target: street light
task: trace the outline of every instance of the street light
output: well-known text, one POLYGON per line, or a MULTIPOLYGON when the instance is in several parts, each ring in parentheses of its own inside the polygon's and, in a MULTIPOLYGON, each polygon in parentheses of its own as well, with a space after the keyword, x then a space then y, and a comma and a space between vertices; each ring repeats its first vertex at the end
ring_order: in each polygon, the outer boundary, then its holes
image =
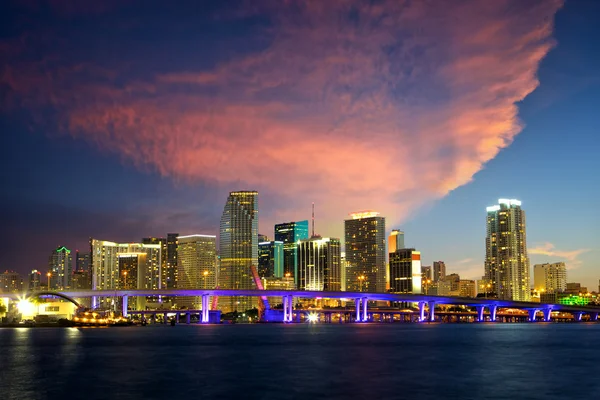
POLYGON ((362 292, 362 287, 363 281, 367 278, 363 275, 362 275, 358 277, 359 283, 359 291, 362 292))
POLYGON ((127 271, 123 271, 124 279, 124 289, 127 289, 127 271))
POLYGON ((425 284, 425 295, 429 294, 428 293, 428 289, 431 282, 431 279, 427 279, 425 282, 426 286, 425 284))
POLYGON ((50 278, 52 274, 50 273, 52 272, 48 272, 47 274, 48 282, 48 291, 50 291, 50 278))
POLYGON ((491 284, 488 283, 486 286, 485 298, 487 299, 488 294, 490 287, 491 289, 491 284))
POLYGON ((206 286, 206 278, 209 273, 209 272, 205 270, 203 273, 204 279, 204 289, 208 288, 206 286))

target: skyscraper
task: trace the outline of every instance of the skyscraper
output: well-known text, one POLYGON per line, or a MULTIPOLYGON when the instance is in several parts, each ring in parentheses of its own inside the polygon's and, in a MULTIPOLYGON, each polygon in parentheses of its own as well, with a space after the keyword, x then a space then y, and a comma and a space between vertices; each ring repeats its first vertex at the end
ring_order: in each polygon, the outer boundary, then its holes
POLYGON ((159 289, 165 288, 164 282, 166 281, 167 277, 166 255, 167 251, 167 239, 163 238, 150 237, 142 238, 142 244, 157 244, 161 246, 161 260, 160 264, 157 270, 153 272, 158 278, 157 284, 159 289))
POLYGON ((42 287, 41 280, 41 272, 37 270, 32 270, 30 274, 29 275, 28 290, 31 291, 37 291, 43 289, 42 287))
POLYGON ((90 254, 88 253, 80 253, 79 250, 76 250, 75 263, 75 271, 90 271, 90 254))
POLYGON ((538 264, 534 265, 534 290, 540 293, 544 292, 549 293, 554 293, 566 291, 567 281, 566 266, 564 262, 558 262, 551 264, 538 264))
POLYGON ((412 249, 398 249, 394 252, 389 254, 390 276, 390 291, 394 293, 410 293, 417 294, 422 293, 421 257, 420 252, 412 249))
POLYGON ((0 293, 5 292, 3 293, 21 292, 23 287, 23 280, 17 272, 8 270, 1 274, 0 275, 0 293))
MULTIPOLYGON (((220 259, 219 288, 224 289, 251 289, 255 287, 252 279, 251 270, 251 265, 258 266, 258 191, 238 191, 229 193, 220 222, 219 254, 220 259)), ((220 297, 219 301, 224 312, 239 310, 243 311, 252 308, 255 302, 251 297, 240 297, 236 299, 229 297, 220 297)))
POLYGON ((438 282, 444 279, 446 275, 446 267, 444 262, 442 261, 434 261, 433 266, 433 280, 434 282, 438 282))
POLYGON ((275 225, 274 230, 274 235, 275 241, 279 241, 283 242, 283 255, 284 259, 283 264, 283 274, 290 274, 294 279, 297 286, 298 284, 297 278, 298 274, 298 266, 297 241, 309 238, 309 233, 308 220, 304 220, 302 221, 283 223, 275 225))
POLYGON ((313 238, 300 240, 298 244, 298 290, 321 291, 341 291, 342 287, 341 282, 340 240, 335 238, 322 238, 318 236, 311 237, 313 238))
POLYGON ((521 202, 513 199, 499 199, 499 204, 487 208, 487 226, 485 272, 485 277, 491 281, 492 291, 497 294, 499 299, 522 301, 530 301, 530 279, 529 262, 526 243, 526 227, 525 212, 521 208, 521 202))
POLYGON ((171 289, 177 287, 177 274, 178 270, 177 263, 177 251, 178 245, 177 241, 178 233, 167 233, 166 256, 166 270, 164 274, 166 280, 163 281, 163 288, 171 289))
POLYGON ((279 241, 267 241, 265 242, 259 242, 258 252, 259 256, 258 265, 258 273, 261 278, 275 277, 280 278, 284 277, 284 273, 283 262, 284 264, 283 242, 279 241))
POLYGON ((53 250, 49 258, 49 272, 51 273, 50 280, 50 288, 53 290, 63 290, 71 287, 72 271, 72 260, 71 251, 65 247, 61 246, 53 250))
POLYGON ((399 249, 403 249, 405 248, 404 237, 404 232, 400 231, 401 230, 393 229, 388 239, 388 244, 389 248, 387 252, 392 253, 399 249))
POLYGON ((385 218, 378 216, 379 213, 372 211, 350 213, 351 219, 345 221, 345 249, 346 259, 350 266, 350 277, 354 284, 353 290, 357 290, 360 285, 364 291, 373 292, 386 292, 386 252, 385 229, 385 218))
MULTIPOLYGON (((212 235, 208 235, 194 234, 195 235, 178 236, 178 289, 211 289, 215 288, 217 281, 216 244, 216 236, 212 235)), ((176 299, 178 306, 183 306, 193 309, 201 309, 201 297, 181 297, 176 299)))

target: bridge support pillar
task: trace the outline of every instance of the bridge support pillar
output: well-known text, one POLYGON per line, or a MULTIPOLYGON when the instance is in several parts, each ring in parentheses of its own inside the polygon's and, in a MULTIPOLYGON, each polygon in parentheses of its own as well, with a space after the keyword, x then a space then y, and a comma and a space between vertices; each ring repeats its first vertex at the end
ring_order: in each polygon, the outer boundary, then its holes
POLYGON ((550 322, 551 320, 551 316, 552 308, 549 307, 543 310, 544 317, 544 321, 546 322, 550 322))
POLYGON ((361 322, 361 300, 360 298, 356 298, 355 301, 356 315, 355 322, 361 322))
POLYGON ((598 320, 598 313, 596 312, 592 313, 590 313, 590 321, 595 322, 599 321, 598 320))
POLYGON ((186 314, 186 324, 190 324, 191 320, 191 314, 192 313, 188 312, 186 314))
POLYGON ((490 321, 492 322, 496 322, 497 306, 498 305, 489 305, 488 307, 490 314, 490 321))
POLYGON ((530 309, 529 311, 528 309, 529 317, 529 321, 532 322, 536 322, 536 316, 538 309, 530 309))
POLYGON ((583 313, 581 312, 574 312, 573 315, 574 319, 576 322, 580 322, 582 321, 582 317, 583 313))
POLYGON ((164 313, 163 314, 163 324, 167 324, 167 322, 168 316, 166 312, 164 313))
POLYGON ((485 309, 485 306, 481 305, 480 306, 476 306, 477 314, 477 321, 479 322, 483 322, 485 321, 485 317, 484 313, 485 309))
POLYGON ((288 296, 288 321, 286 322, 293 322, 293 318, 294 300, 292 295, 288 296))
POLYGON ((429 312, 429 319, 428 317, 429 322, 435 322, 435 301, 430 301, 428 302, 429 312))
POLYGON ((202 309, 201 316, 202 323, 208 323, 209 321, 209 302, 210 296, 205 294, 203 295, 202 296, 202 309))
POLYGON ((128 297, 129 296, 126 295, 122 296, 122 315, 123 317, 127 317, 128 315, 128 297))
POLYGON ((368 300, 365 296, 363 299, 362 297, 362 322, 367 322, 368 320, 368 311, 367 313, 368 300))
POLYGON ((180 322, 180 314, 181 313, 177 312, 175 317, 176 319, 176 323, 179 324, 180 322))
POLYGON ((418 303, 419 307, 419 314, 418 321, 421 322, 425 321, 425 308, 426 302, 423 301, 418 303))

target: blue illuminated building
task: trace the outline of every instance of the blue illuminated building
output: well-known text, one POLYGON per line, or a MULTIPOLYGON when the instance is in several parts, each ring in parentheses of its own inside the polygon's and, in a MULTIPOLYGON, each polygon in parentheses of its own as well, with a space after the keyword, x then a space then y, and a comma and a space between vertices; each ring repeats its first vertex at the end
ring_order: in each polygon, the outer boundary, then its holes
POLYGON ((280 278, 284 277, 284 273, 283 262, 284 264, 283 242, 279 241, 266 241, 264 242, 259 242, 258 247, 258 273, 261 278, 275 277, 280 278))
POLYGON ((297 241, 309 238, 309 231, 308 220, 303 220, 303 221, 283 223, 275 225, 274 234, 275 241, 283 242, 283 271, 284 275, 289 274, 294 277, 296 284, 298 284, 298 256, 297 241))

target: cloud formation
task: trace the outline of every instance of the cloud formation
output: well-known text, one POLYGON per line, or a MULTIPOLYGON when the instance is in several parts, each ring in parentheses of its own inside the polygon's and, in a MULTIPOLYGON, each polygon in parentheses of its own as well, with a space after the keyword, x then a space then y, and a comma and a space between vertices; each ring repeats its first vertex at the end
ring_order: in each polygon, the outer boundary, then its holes
POLYGON ((555 245, 546 241, 545 243, 539 244, 532 248, 528 248, 528 253, 534 255, 541 255, 551 257, 560 261, 565 261, 568 269, 573 269, 579 267, 581 263, 579 256, 592 250, 587 248, 572 250, 562 250, 556 249, 555 245))
POLYGON ((5 66, 1 76, 6 103, 53 108, 62 132, 94 144, 102 150, 120 154, 124 161, 190 183, 201 181, 236 189, 257 188, 265 193, 268 223, 297 217, 291 211, 314 200, 330 221, 339 221, 349 212, 373 207, 396 223, 425 202, 432 201, 467 183, 521 131, 517 104, 539 85, 535 75, 541 60, 552 47, 552 20, 562 1, 495 1, 421 2, 391 1, 326 1, 251 2, 235 13, 221 13, 218 17, 243 22, 258 15, 269 21, 256 34, 268 44, 252 51, 234 52, 211 67, 154 72, 150 78, 126 77, 89 60, 62 64, 60 56, 5 66))

